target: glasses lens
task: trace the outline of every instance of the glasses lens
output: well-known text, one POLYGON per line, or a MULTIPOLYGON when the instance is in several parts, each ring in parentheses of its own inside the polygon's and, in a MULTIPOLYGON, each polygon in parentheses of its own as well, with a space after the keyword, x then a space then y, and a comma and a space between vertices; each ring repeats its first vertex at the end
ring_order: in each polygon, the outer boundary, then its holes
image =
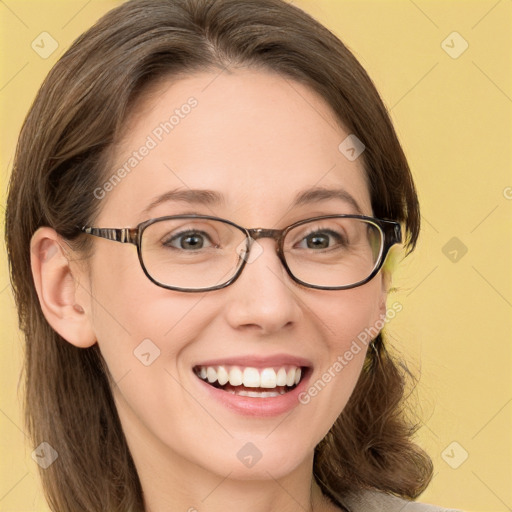
POLYGON ((372 222, 361 219, 347 218, 328 218, 320 220, 307 222, 293 228, 287 233, 284 243, 284 253, 289 269, 296 278, 306 283, 317 286, 332 287, 350 286, 366 279, 371 274, 378 264, 382 254, 384 237, 380 227, 372 222))
POLYGON ((233 277, 242 262, 239 254, 246 250, 246 237, 244 232, 225 222, 198 218, 175 218, 155 222, 144 229, 141 244, 141 254, 146 270, 151 277, 162 285, 187 289, 200 289, 213 287, 223 284, 233 277))

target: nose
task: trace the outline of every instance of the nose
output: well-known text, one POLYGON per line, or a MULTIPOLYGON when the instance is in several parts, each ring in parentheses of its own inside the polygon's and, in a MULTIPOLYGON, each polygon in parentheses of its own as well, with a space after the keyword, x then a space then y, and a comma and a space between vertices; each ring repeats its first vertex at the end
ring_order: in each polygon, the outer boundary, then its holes
POLYGON ((270 238, 261 239, 254 242, 249 256, 241 274, 235 282, 225 289, 226 295, 229 299, 225 312, 228 323, 235 329, 251 329, 258 330, 262 334, 270 334, 295 325, 301 317, 301 303, 299 299, 299 288, 287 273, 276 252, 276 241, 270 238))

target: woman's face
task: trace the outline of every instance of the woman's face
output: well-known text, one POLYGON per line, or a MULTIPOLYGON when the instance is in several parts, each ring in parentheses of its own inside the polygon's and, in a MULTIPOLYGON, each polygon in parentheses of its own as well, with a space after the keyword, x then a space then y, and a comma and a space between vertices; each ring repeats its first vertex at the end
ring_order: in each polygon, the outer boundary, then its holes
MULTIPOLYGON (((277 256, 272 238, 259 239, 256 257, 246 265, 240 277, 226 289, 190 294, 158 287, 147 278, 139 263, 135 246, 94 238, 94 252, 80 299, 116 385, 112 389, 125 434, 136 463, 156 470, 162 461, 175 461, 175 468, 194 468, 236 478, 279 478, 312 461, 314 446, 323 438, 345 406, 360 374, 366 351, 364 344, 353 345, 359 334, 374 325, 384 312, 385 294, 382 274, 363 286, 348 290, 326 291, 303 287, 291 280, 277 256), (243 397, 204 383, 193 369, 209 366, 252 368, 284 368, 307 367, 297 389, 278 397, 243 397), (320 380, 315 397, 306 391, 320 380)), ((337 146, 349 135, 337 126, 334 116, 322 99, 304 86, 275 74, 242 68, 231 73, 202 73, 161 85, 139 103, 116 150, 107 180, 124 166, 125 170, 90 198, 103 204, 95 227, 133 227, 144 220, 163 216, 193 213, 222 217, 247 228, 263 227, 281 229, 301 219, 328 214, 373 214, 361 159, 347 159, 337 146), (197 193, 195 202, 184 197, 154 202, 163 195, 178 190, 190 195, 195 190, 211 190, 222 199, 205 203, 197 193), (296 195, 318 188, 342 191, 338 196, 294 205, 296 195)))

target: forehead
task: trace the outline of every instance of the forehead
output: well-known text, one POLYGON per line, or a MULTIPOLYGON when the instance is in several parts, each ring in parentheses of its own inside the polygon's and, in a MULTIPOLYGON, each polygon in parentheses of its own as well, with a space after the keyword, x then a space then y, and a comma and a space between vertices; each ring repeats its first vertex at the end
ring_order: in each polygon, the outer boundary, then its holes
MULTIPOLYGON (((243 215, 246 222, 268 223, 283 215, 300 193, 312 188, 341 189, 359 205, 360 213, 371 214, 371 206, 362 159, 349 160, 338 147, 350 135, 340 125, 331 109, 323 99, 305 85, 271 72, 251 69, 238 69, 234 71, 202 72, 183 78, 161 82, 144 95, 132 111, 124 129, 120 143, 115 146, 112 160, 106 175, 107 189, 101 217, 128 225, 148 218, 148 206, 167 191, 205 189, 215 191, 221 199, 209 209, 193 212, 220 215, 243 215)), ((157 210, 162 214, 185 213, 185 206, 191 212, 187 202, 177 202, 158 205, 157 210)), ((359 213, 352 210, 338 213, 359 213)))

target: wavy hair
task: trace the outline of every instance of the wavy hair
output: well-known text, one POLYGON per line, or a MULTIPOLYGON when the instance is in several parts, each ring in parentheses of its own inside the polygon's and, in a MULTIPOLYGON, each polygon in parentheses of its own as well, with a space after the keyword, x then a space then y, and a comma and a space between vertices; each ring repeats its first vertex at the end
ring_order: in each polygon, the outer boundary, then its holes
MULTIPOLYGON (((23 370, 25 425, 34 447, 44 440, 59 448, 59 459, 47 469, 40 471, 44 492, 53 511, 144 511, 144 500, 141 485, 114 405, 108 371, 97 344, 84 350, 64 341, 49 325, 42 312, 31 276, 30 239, 39 226, 50 226, 84 255, 91 251, 91 239, 78 232, 77 226, 92 225, 102 202, 93 199, 93 191, 104 182, 109 155, 135 102, 157 81, 207 70, 217 71, 244 66, 271 71, 310 87, 327 102, 341 124, 367 146, 362 158, 375 216, 400 221, 405 229, 408 252, 415 248, 420 222, 418 200, 408 164, 385 107, 370 78, 354 56, 335 35, 303 11, 282 0, 131 0, 112 10, 73 43, 48 74, 22 126, 10 179, 6 212, 6 240, 12 286, 25 343, 25 358, 23 370)), ((377 489, 407 498, 416 498, 428 485, 432 472, 432 461, 412 440, 417 426, 408 422, 403 398, 407 380, 403 370, 386 349, 381 334, 373 341, 361 374, 349 402, 325 438, 315 447, 314 474, 325 494, 338 497, 363 489, 377 489)))

